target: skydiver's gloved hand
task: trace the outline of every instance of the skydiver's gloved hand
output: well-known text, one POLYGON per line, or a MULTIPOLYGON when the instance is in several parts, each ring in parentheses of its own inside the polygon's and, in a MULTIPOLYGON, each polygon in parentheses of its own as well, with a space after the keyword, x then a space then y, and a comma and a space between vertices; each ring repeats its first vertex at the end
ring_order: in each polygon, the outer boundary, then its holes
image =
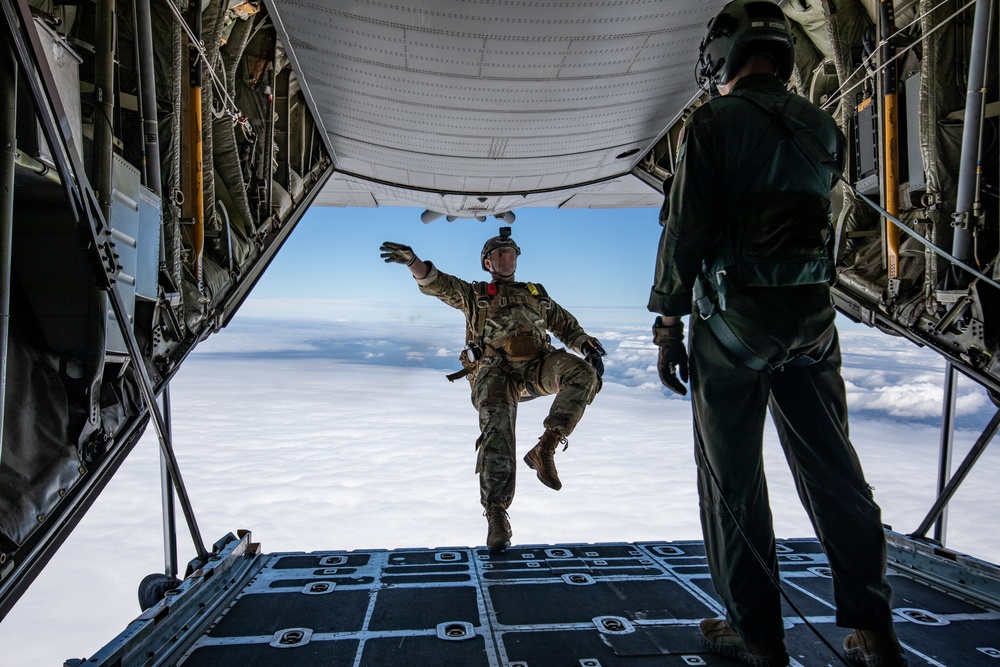
POLYGON ((684 328, 683 321, 671 326, 662 326, 658 317, 653 326, 653 341, 659 348, 659 352, 657 368, 660 380, 665 387, 682 396, 687 395, 687 390, 683 383, 688 382, 688 358, 684 342, 684 328))
POLYGON ((585 359, 595 370, 599 378, 603 376, 605 368, 604 363, 601 357, 606 356, 607 353, 597 338, 590 338, 581 344, 581 351, 584 355, 585 359))
POLYGON ((387 263, 399 263, 409 267, 418 259, 410 246, 392 242, 384 242, 380 247, 381 254, 380 257, 387 263))

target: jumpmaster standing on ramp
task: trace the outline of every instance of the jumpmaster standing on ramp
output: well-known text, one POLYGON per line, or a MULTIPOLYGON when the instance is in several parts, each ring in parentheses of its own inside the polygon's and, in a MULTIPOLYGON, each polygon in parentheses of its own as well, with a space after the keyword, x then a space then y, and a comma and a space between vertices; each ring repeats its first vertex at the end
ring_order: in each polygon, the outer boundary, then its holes
POLYGON ((467 346, 462 355, 463 370, 448 377, 452 379, 467 375, 472 385, 472 401, 479 414, 481 434, 476 442, 477 456, 476 470, 480 477, 481 500, 488 522, 487 547, 495 553, 508 548, 512 534, 507 512, 515 492, 516 462, 515 425, 518 400, 556 394, 544 424, 545 432, 523 459, 543 484, 558 491, 561 487, 553 457, 559 443, 564 445, 600 387, 605 351, 598 340, 586 333, 571 314, 554 302, 540 284, 514 281, 519 248, 510 235, 510 227, 501 227, 499 235, 488 240, 481 251, 481 267, 491 275, 491 282, 468 282, 438 270, 432 263, 420 260, 409 246, 386 241, 380 248, 384 261, 407 265, 422 291, 465 313, 467 346), (550 330, 562 343, 584 355, 584 359, 551 345, 550 330))
POLYGON ((867 667, 895 667, 907 664, 893 628, 890 586, 885 576, 886 548, 880 514, 848 436, 847 406, 829 282, 834 278, 830 205, 834 156, 843 155, 843 140, 831 115, 785 89, 794 65, 792 30, 779 5, 760 0, 734 0, 709 25, 699 58, 699 85, 715 84, 721 96, 697 108, 687 120, 678 148, 676 173, 660 219, 664 225, 648 309, 659 314, 653 329, 654 342, 660 346, 659 370, 662 384, 681 395, 690 370, 702 528, 712 580, 727 609, 727 619, 705 619, 699 627, 710 649, 757 667, 782 667, 790 662, 785 648, 778 563, 762 459, 763 424, 769 407, 798 492, 829 561, 833 582, 837 624, 853 630, 844 640, 844 658, 852 664, 867 667), (692 313, 688 360, 680 317, 692 313), (820 147, 811 157, 802 147, 807 138, 820 147))

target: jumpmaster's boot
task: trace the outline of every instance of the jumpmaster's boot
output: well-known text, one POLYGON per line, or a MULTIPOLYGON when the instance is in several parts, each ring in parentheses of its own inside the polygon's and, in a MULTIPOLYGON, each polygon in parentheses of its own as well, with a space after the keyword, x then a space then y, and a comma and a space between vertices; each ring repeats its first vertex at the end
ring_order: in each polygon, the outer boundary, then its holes
POLYGON ((908 664, 894 629, 890 629, 882 631, 864 630, 856 629, 844 638, 845 659, 849 664, 864 667, 904 667, 908 664))
POLYGON ((545 485, 555 490, 560 490, 562 485, 559 479, 554 460, 554 454, 559 442, 566 443, 566 439, 558 433, 550 429, 546 429, 536 446, 527 453, 523 460, 531 469, 536 471, 537 478, 545 485))
POLYGON ((500 504, 490 504, 486 506, 484 514, 487 518, 488 522, 488 532, 486 544, 490 552, 497 553, 502 551, 509 547, 511 543, 512 532, 506 511, 500 504))

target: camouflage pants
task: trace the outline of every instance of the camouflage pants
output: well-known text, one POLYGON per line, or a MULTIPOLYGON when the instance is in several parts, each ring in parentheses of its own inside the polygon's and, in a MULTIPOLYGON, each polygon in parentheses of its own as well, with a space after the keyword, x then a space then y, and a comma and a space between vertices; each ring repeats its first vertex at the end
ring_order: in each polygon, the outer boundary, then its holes
POLYGON ((515 491, 516 465, 515 427, 518 403, 527 382, 542 396, 556 394, 543 426, 566 436, 571 433, 596 393, 599 380, 593 368, 581 358, 561 349, 548 352, 536 360, 498 364, 481 364, 477 371, 472 390, 472 401, 479 414, 481 434, 477 442, 477 460, 476 471, 480 476, 481 503, 509 507, 515 491))

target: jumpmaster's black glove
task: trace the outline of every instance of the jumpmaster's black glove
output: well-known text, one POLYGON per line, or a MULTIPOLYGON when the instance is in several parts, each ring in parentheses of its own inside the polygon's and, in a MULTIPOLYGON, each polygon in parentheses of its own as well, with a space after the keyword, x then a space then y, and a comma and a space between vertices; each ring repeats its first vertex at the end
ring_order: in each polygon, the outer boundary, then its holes
POLYGON ((580 350, 584 355, 585 360, 594 368, 599 378, 603 376, 605 368, 601 357, 606 356, 607 353, 597 338, 590 338, 581 344, 580 350))
POLYGON ((688 358, 684 342, 684 328, 683 321, 671 326, 662 326, 658 317, 653 326, 653 341, 659 348, 659 352, 657 368, 661 383, 667 388, 681 396, 686 395, 687 390, 682 381, 686 383, 688 379, 688 358), (677 376, 679 372, 680 381, 677 376))
POLYGON ((381 252, 380 257, 387 263, 399 263, 408 266, 412 265, 416 260, 416 256, 411 247, 402 244, 391 242, 384 242, 380 247, 381 252))

